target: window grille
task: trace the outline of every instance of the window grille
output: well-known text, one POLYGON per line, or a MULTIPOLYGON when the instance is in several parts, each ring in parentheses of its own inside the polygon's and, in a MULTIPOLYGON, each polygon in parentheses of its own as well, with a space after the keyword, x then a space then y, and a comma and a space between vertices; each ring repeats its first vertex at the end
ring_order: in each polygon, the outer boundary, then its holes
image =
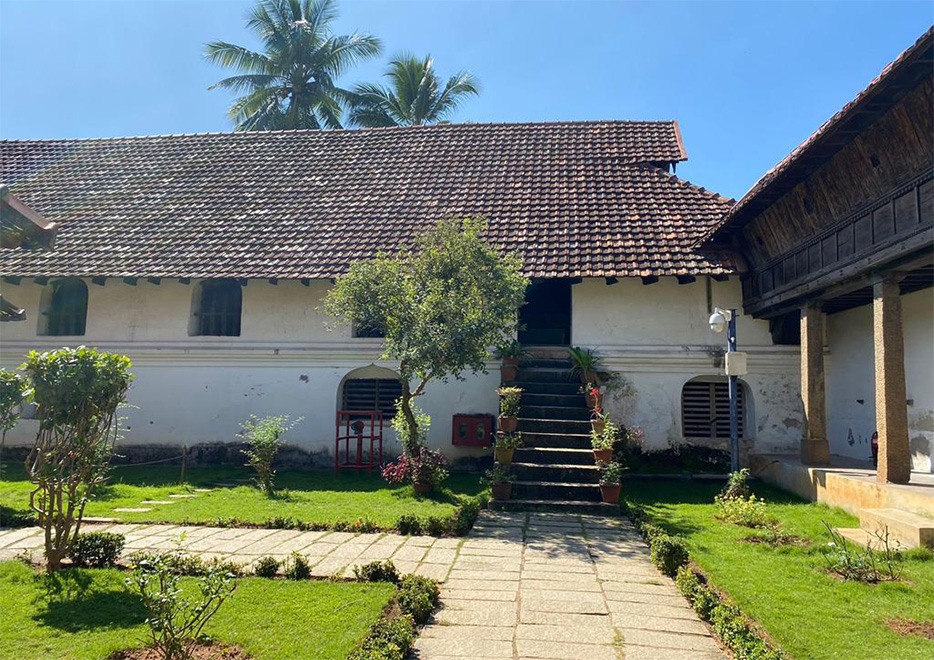
POLYGON ((45 332, 38 333, 50 336, 80 336, 85 334, 88 302, 88 289, 86 284, 79 279, 67 279, 55 281, 47 285, 51 288, 51 294, 48 300, 48 307, 42 312, 46 316, 45 323, 45 332))
POLYGON ((379 410, 387 417, 392 418, 396 413, 396 402, 402 395, 402 383, 396 379, 353 379, 345 380, 343 387, 342 410, 363 411, 379 410))
POLYGON ((240 336, 241 328, 242 293, 240 284, 235 281, 227 280, 202 282, 198 290, 200 297, 199 303, 196 308, 196 335, 207 336, 240 336))
MULTIPOLYGON (((682 391, 682 408, 683 438, 690 439, 730 440, 730 414, 728 382, 692 381, 685 384, 682 391)), ((738 401, 738 432, 741 439, 745 434, 745 397, 742 385, 737 386, 738 401)))

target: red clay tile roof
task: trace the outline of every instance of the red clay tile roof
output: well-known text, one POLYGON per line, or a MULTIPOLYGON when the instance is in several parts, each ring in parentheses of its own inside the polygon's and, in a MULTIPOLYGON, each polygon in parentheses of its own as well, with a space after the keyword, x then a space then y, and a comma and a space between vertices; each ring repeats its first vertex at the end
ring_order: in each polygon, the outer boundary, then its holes
POLYGON ((31 276, 330 278, 342 274, 352 260, 400 248, 444 216, 483 215, 489 220, 488 240, 499 248, 520 251, 531 277, 598 277, 725 273, 725 269, 690 248, 732 203, 648 164, 686 160, 676 122, 610 122, 476 124, 342 131, 303 131, 186 135, 109 139, 0 142, 0 181, 9 182, 19 198, 60 227, 55 251, 46 253, 0 249, 0 275, 31 276))
POLYGON ((903 81, 895 85, 899 76, 932 75, 932 47, 934 43, 934 27, 931 27, 911 46, 890 63, 853 99, 829 119, 788 155, 769 170, 732 208, 728 213, 701 238, 700 245, 710 240, 726 226, 750 219, 769 206, 788 190, 819 167, 853 139, 860 130, 890 109, 912 83, 903 81))

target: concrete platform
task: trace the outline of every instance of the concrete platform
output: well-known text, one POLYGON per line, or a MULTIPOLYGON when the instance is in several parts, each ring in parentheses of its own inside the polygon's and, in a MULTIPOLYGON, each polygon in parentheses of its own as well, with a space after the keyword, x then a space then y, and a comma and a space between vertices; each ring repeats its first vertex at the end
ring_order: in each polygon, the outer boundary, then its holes
POLYGON ((798 456, 776 455, 751 455, 750 460, 752 474, 768 482, 795 493, 804 498, 839 507, 859 517, 861 509, 896 509, 934 519, 934 474, 913 472, 908 485, 880 484, 876 482, 876 472, 871 464, 834 456, 829 467, 814 467, 802 465, 798 456))

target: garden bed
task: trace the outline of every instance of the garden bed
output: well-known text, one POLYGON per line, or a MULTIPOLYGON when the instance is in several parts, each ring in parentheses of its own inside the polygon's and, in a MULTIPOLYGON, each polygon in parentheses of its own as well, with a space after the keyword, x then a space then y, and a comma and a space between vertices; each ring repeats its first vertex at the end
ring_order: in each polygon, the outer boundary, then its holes
POLYGON ((653 523, 685 539, 692 559, 708 578, 793 658, 885 660, 927 660, 934 656, 934 643, 920 635, 894 631, 891 620, 925 623, 934 622, 934 564, 924 552, 909 552, 901 581, 870 584, 843 581, 828 572, 821 550, 830 540, 822 520, 835 527, 858 527, 858 520, 841 510, 802 501, 777 489, 757 484, 752 490, 766 500, 768 512, 778 519, 784 532, 797 538, 789 545, 743 542, 751 533, 750 529, 718 520, 714 497, 722 487, 721 483, 631 481, 624 486, 624 499, 644 509, 653 523))

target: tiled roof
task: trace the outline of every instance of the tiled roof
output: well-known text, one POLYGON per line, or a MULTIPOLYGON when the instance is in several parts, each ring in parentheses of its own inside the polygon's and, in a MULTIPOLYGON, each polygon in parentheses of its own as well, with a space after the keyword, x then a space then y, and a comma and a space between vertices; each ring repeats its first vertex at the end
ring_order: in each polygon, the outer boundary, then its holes
POLYGON ((54 252, 0 250, 0 274, 22 276, 329 278, 342 274, 352 260, 401 247, 445 216, 482 215, 489 220, 488 241, 502 249, 517 250, 524 256, 526 273, 533 277, 633 276, 724 273, 725 269, 693 251, 691 245, 721 217, 731 202, 648 164, 686 160, 676 122, 631 122, 611 121, 528 124, 475 124, 341 131, 302 131, 185 135, 109 139, 0 142, 0 181, 11 183, 16 196, 60 228, 54 252))
POLYGON ((817 168, 853 139, 865 125, 873 121, 891 108, 903 92, 912 87, 910 82, 894 83, 899 75, 907 76, 932 75, 931 49, 934 42, 934 27, 930 27, 918 40, 884 68, 857 96, 831 117, 803 142, 762 176, 725 216, 702 237, 701 244, 712 238, 724 227, 742 217, 750 217, 765 209, 781 195, 817 168), (770 189, 783 187, 770 194, 770 189))

